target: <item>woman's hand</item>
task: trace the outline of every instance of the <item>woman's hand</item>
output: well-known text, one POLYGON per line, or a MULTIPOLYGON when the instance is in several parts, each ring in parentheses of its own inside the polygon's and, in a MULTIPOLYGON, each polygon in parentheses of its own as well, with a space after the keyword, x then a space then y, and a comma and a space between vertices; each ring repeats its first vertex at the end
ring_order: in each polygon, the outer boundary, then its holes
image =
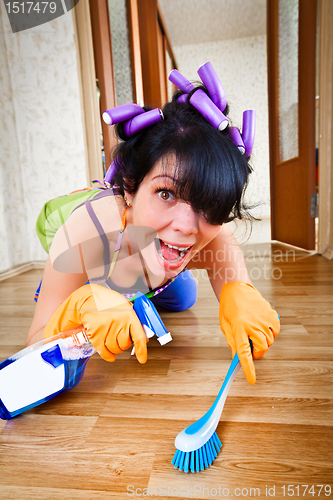
POLYGON ((100 285, 90 284, 81 287, 72 293, 54 313, 44 328, 43 337, 47 338, 61 332, 70 330, 79 327, 84 327, 91 343, 102 358, 108 361, 114 361, 116 358, 115 354, 123 352, 134 344, 136 357, 140 363, 145 363, 147 359, 146 335, 131 303, 120 294, 100 285))
POLYGON ((272 344, 280 329, 280 323, 278 315, 271 306, 253 286, 248 283, 237 281, 233 281, 223 285, 220 295, 220 302, 219 315, 221 330, 225 334, 227 342, 232 351, 232 357, 237 352, 242 367, 248 381, 251 385, 255 384, 256 377, 253 360, 262 357, 267 351, 272 344), (251 339, 253 346, 253 352, 252 354, 249 339, 251 339))

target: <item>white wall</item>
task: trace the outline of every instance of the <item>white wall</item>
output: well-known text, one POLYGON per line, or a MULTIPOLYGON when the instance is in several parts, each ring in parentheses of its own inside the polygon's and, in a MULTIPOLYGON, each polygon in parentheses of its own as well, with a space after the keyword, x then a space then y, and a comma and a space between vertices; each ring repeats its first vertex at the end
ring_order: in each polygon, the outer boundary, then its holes
POLYGON ((174 47, 179 71, 187 78, 193 81, 198 81, 197 69, 206 62, 210 61, 220 78, 226 93, 228 103, 230 107, 230 116, 235 126, 242 127, 242 112, 247 109, 256 109, 257 123, 255 143, 251 159, 251 163, 254 168, 254 172, 251 176, 248 191, 249 202, 260 203, 259 207, 251 213, 263 217, 269 217, 270 213, 269 155, 268 128, 267 64, 266 45, 266 35, 251 37, 174 47))
POLYGON ((44 203, 50 199, 87 185, 83 131, 74 32, 71 12, 49 23, 18 33, 12 33, 3 2, 0 2, 0 11, 0 198, 0 272, 27 262, 47 259, 35 232, 35 225, 37 217, 44 203))

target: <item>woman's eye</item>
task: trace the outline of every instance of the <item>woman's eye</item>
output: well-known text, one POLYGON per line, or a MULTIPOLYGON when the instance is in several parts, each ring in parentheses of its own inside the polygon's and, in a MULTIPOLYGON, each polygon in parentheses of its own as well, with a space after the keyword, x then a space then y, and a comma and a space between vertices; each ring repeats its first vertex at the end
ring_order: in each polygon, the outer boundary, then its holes
POLYGON ((162 190, 158 192, 158 194, 162 200, 166 201, 169 200, 173 199, 172 195, 169 191, 165 190, 162 190))

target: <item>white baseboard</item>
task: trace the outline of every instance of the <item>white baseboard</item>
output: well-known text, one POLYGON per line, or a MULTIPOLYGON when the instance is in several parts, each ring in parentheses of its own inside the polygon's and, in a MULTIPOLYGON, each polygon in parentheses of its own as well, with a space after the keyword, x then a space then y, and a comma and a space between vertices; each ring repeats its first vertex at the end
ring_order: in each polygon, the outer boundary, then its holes
POLYGON ((33 262, 26 263, 21 265, 2 272, 0 272, 0 281, 10 278, 28 271, 35 269, 39 269, 43 270, 45 268, 46 262, 47 261, 31 261, 33 262))

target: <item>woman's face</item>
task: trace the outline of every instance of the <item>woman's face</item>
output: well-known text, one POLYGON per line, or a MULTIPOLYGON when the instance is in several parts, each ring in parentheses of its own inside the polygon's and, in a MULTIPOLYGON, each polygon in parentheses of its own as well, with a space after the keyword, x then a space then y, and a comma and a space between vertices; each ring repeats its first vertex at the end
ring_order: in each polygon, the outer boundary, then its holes
POLYGON ((168 278, 175 276, 186 266, 193 256, 209 243, 217 234, 221 226, 208 224, 203 216, 195 212, 190 205, 175 196, 176 186, 174 176, 174 167, 173 156, 159 160, 142 182, 134 196, 126 193, 126 197, 131 205, 129 220, 135 226, 147 226, 154 229, 157 233, 157 237, 141 252, 152 273, 168 278))

